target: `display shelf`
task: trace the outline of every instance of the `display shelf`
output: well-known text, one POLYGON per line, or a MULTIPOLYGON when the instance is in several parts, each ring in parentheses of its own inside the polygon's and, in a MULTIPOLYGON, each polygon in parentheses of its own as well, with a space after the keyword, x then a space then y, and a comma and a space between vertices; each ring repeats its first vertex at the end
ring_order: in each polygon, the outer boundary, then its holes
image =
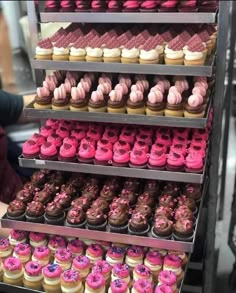
POLYGON ((1 282, 0 281, 0 285, 1 293, 17 293, 15 292, 20 293, 38 293, 43 291, 32 290, 34 289, 28 289, 23 287, 11 285, 1 282))
POLYGON ((212 76, 215 57, 213 56, 206 61, 206 65, 202 66, 167 65, 161 64, 154 65, 154 64, 149 65, 141 64, 128 64, 116 63, 94 62, 87 62, 65 61, 43 60, 31 59, 31 64, 34 69, 49 70, 59 70, 78 71, 87 72, 122 73, 145 74, 154 74, 169 75, 202 76, 212 76))
POLYGON ((19 158, 19 163, 21 167, 29 168, 57 170, 62 171, 76 172, 94 174, 110 175, 115 176, 136 178, 151 179, 173 181, 178 182, 193 183, 197 183, 202 184, 204 180, 206 169, 207 162, 205 162, 204 170, 202 174, 164 171, 144 169, 133 168, 123 167, 122 168, 110 166, 106 166, 90 164, 86 164, 71 162, 54 161, 35 159, 27 159, 21 156, 19 158))
POLYGON ((159 126, 176 127, 199 128, 206 128, 208 119, 211 106, 211 102, 210 102, 207 109, 206 117, 202 118, 193 118, 177 117, 155 116, 141 115, 119 114, 106 113, 84 112, 76 112, 65 110, 37 109, 33 108, 33 103, 29 104, 24 110, 24 115, 27 117, 32 117, 40 119, 48 119, 53 117, 55 119, 73 120, 78 121, 85 121, 103 123, 119 123, 140 125, 159 126))
POLYGON ((182 13, 178 12, 174 13, 115 13, 103 13, 81 12, 64 12, 60 13, 56 12, 40 12, 40 18, 41 22, 70 22, 93 23, 215 23, 217 18, 217 13, 215 12, 203 13, 199 12, 195 13, 182 13))

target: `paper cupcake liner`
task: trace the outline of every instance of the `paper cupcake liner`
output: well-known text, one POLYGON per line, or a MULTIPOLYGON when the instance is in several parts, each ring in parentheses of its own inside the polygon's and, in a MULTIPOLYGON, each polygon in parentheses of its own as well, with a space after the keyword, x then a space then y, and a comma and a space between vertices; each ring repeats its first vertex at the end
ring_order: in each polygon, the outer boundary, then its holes
POLYGON ((59 225, 63 226, 64 225, 65 217, 65 213, 64 211, 62 216, 55 219, 51 219, 46 216, 46 213, 44 216, 45 222, 50 225, 59 225))
POLYGON ((182 236, 184 237, 177 236, 174 232, 173 235, 174 240, 179 241, 188 242, 192 242, 193 238, 193 235, 188 237, 186 237, 182 236))
POLYGON ((110 230, 110 232, 119 233, 124 234, 122 233, 127 233, 128 228, 128 224, 127 224, 123 226, 117 227, 110 224, 108 224, 108 226, 110 230))
POLYGON ((152 237, 159 239, 170 240, 172 239, 172 233, 168 236, 158 236, 154 231, 154 227, 152 227, 151 231, 152 237))
POLYGON ((66 220, 64 225, 68 227, 75 228, 85 228, 87 222, 85 218, 84 222, 83 222, 79 224, 74 224, 74 225, 67 222, 67 220, 66 220))
POLYGON ((87 223, 87 228, 90 230, 105 231, 106 231, 107 222, 106 220, 103 224, 97 225, 92 225, 87 223))
POLYGON ((147 236, 148 233, 150 229, 150 225, 148 223, 148 228, 144 231, 132 231, 134 230, 130 229, 130 225, 128 225, 128 233, 131 235, 143 236, 147 236))
POLYGON ((34 217, 26 215, 25 218, 26 216, 26 222, 40 223, 44 223, 44 213, 42 216, 34 217))
POLYGON ((21 221, 25 221, 25 212, 24 214, 16 217, 9 216, 7 213, 7 218, 10 220, 21 221))

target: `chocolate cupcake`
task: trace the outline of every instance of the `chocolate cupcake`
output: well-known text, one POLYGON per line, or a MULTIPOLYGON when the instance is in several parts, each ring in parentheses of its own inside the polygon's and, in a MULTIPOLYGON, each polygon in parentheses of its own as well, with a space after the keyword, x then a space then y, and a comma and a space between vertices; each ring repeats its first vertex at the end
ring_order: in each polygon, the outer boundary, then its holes
POLYGON ((53 202, 55 201, 48 203, 45 210, 45 216, 44 214, 45 221, 47 224, 54 225, 63 225, 64 223, 65 217, 65 213, 62 206, 57 202, 53 202))
POLYGON ((58 193, 54 199, 54 202, 56 202, 60 204, 64 210, 68 210, 68 209, 71 205, 71 196, 66 193, 67 192, 61 192, 63 193, 58 193))
POLYGON ((108 201, 107 201, 101 197, 98 198, 92 203, 91 208, 96 209, 102 210, 104 214, 108 213, 109 211, 109 205, 108 201))
POLYGON ((133 213, 131 218, 129 221, 128 230, 129 234, 134 235, 142 236, 146 236, 149 231, 150 227, 150 226, 148 223, 147 219, 143 214, 139 213, 133 213))
POLYGON ((159 184, 157 180, 148 180, 145 182, 144 191, 145 192, 149 193, 149 195, 153 197, 157 197, 159 194, 159 184))
POLYGON ((26 212, 26 220, 27 222, 42 223, 44 222, 44 217, 45 209, 44 205, 40 202, 33 201, 27 205, 26 212))
POLYGON ((187 206, 194 214, 196 214, 198 210, 196 204, 195 200, 184 195, 181 196, 177 198, 178 202, 177 203, 177 207, 183 206, 187 206))
POLYGON ((124 209, 120 206, 119 205, 116 209, 112 209, 109 213, 108 219, 109 227, 111 232, 120 233, 125 233, 127 232, 128 224, 128 214, 126 209, 124 209))
POLYGON ((159 205, 162 206, 169 207, 173 209, 176 207, 177 200, 175 198, 170 195, 164 194, 162 194, 159 198, 159 205))
POLYGON ((31 175, 31 180, 32 184, 36 187, 43 188, 44 184, 46 183, 47 177, 45 172, 41 170, 39 171, 34 172, 32 176, 31 175))
POLYGON ((85 228, 86 224, 86 216, 82 208, 77 206, 70 209, 67 214, 65 225, 70 227, 79 228, 85 228))
POLYGON ((188 219, 193 221, 194 220, 194 216, 193 213, 187 206, 183 205, 179 207, 175 210, 175 214, 174 217, 176 221, 180 219, 188 219))
POLYGON ((171 207, 163 206, 159 206, 161 207, 157 207, 156 211, 155 209, 155 213, 154 217, 156 218, 162 216, 160 217, 165 217, 170 220, 174 219, 173 218, 174 213, 173 209, 169 208, 171 207))
POLYGON ((171 239, 172 235, 173 227, 173 222, 166 218, 167 217, 160 216, 156 218, 154 224, 152 228, 152 236, 156 238, 169 239, 171 239))
POLYGON ((86 213, 87 225, 88 229, 92 230, 105 231, 106 231, 107 220, 106 217, 102 211, 102 210, 90 208, 86 213))
POLYGON ((32 195, 34 195, 35 191, 38 191, 37 187, 36 189, 32 182, 26 182, 23 187, 23 189, 28 190, 29 190, 32 195))
POLYGON ((16 195, 16 198, 17 200, 22 202, 26 205, 30 202, 32 201, 33 197, 33 193, 28 189, 22 189, 24 190, 20 190, 16 195))
POLYGON ((85 182, 85 178, 84 174, 82 174, 76 173, 78 174, 73 174, 69 179, 67 182, 67 184, 70 184, 78 191, 76 192, 81 191, 82 187, 83 187, 85 182))
POLYGON ((133 211, 133 213, 140 213, 146 217, 148 221, 150 221, 152 217, 152 210, 150 206, 145 204, 138 204, 133 211))
POLYGON ((42 203, 43 205, 47 205, 48 203, 52 201, 52 197, 50 193, 46 191, 42 190, 42 191, 37 192, 34 197, 33 199, 34 201, 42 203))
POLYGON ((135 205, 137 201, 138 194, 130 190, 124 189, 123 188, 119 196, 119 197, 128 201, 129 202, 129 206, 131 207, 135 205))
POLYGON ((56 171, 49 176, 49 180, 48 183, 52 183, 57 186, 62 186, 60 185, 64 184, 66 177, 65 177, 63 172, 59 171, 56 171))
POLYGON ((86 212, 89 208, 91 204, 91 202, 90 198, 89 198, 82 196, 78 198, 76 198, 76 199, 72 201, 71 205, 72 207, 76 207, 77 206, 82 208, 84 212, 85 211, 86 212))
POLYGON ((126 199, 120 198, 114 198, 112 203, 111 203, 109 207, 110 207, 110 210, 113 210, 118 208, 119 207, 128 212, 130 208, 129 203, 130 202, 126 199))
POLYGON ((85 197, 89 198, 91 200, 96 199, 98 197, 99 193, 99 188, 98 184, 94 183, 94 184, 92 183, 87 185, 83 188, 82 192, 82 196, 85 197))
POLYGON ((58 193, 60 189, 60 188, 61 187, 57 186, 53 183, 46 183, 44 186, 43 190, 42 191, 48 192, 48 194, 52 195, 50 196, 55 196, 57 192, 58 193))
POLYGON ((17 200, 13 200, 9 205, 7 209, 7 218, 11 220, 24 221, 25 219, 25 213, 26 207, 23 202, 21 202, 17 200))
POLYGON ((133 191, 134 192, 139 192, 140 188, 140 180, 135 178, 129 178, 125 180, 123 187, 124 189, 133 191))
POLYGON ((181 191, 180 188, 179 184, 174 182, 169 182, 165 184, 163 188, 163 194, 170 195, 174 197, 178 197, 179 196, 181 191))
POLYGON ((191 220, 187 219, 178 219, 174 225, 174 230, 173 235, 175 240, 182 241, 192 241, 193 237, 193 223, 191 220))
POLYGON ((77 193, 77 191, 73 184, 67 183, 65 185, 64 183, 61 187, 61 193, 63 193, 63 192, 70 196, 72 198, 76 197, 77 193))
POLYGON ((148 205, 153 209, 154 209, 156 205, 156 201, 154 197, 150 196, 151 195, 147 192, 145 192, 141 194, 138 198, 138 199, 137 203, 140 204, 144 204, 148 205))
POLYGON ((189 184, 185 184, 183 188, 183 194, 190 198, 192 198, 197 202, 199 202, 201 199, 202 194, 201 191, 201 186, 200 184, 188 183, 189 184))
POLYGON ((109 186, 113 189, 116 194, 120 191, 121 187, 121 182, 119 181, 121 181, 119 177, 110 177, 105 180, 104 185, 109 186))
POLYGON ((100 192, 100 198, 104 199, 105 200, 110 203, 111 203, 116 194, 116 192, 114 186, 110 185, 111 186, 107 185, 104 185, 101 191, 100 192))

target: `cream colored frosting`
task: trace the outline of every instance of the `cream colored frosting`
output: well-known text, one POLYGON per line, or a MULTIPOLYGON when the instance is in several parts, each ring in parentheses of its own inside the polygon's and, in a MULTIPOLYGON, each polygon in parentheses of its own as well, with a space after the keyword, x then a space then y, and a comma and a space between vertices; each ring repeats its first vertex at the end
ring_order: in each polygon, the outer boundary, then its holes
POLYGON ((79 57, 81 56, 85 56, 86 54, 86 50, 83 48, 79 48, 71 47, 70 51, 70 55, 73 56, 79 57))
POLYGON ((42 48, 38 46, 36 48, 36 54, 39 55, 48 55, 52 54, 53 51, 52 48, 42 48))
MULTIPOLYGON (((111 288, 109 288, 108 293, 112 293, 111 288)), ((125 292, 125 293, 129 293, 130 292, 128 288, 125 292)))
POLYGON ((194 60, 198 60, 204 58, 204 53, 202 52, 192 52, 188 50, 186 50, 185 53, 185 59, 187 60, 191 60, 189 61, 194 60))
MULTIPOLYGON (((175 292, 177 291, 177 287, 176 282, 175 284, 171 286, 171 287, 174 293, 175 292)), ((165 284, 159 281, 158 284, 158 286, 165 284)))
POLYGON ((47 240, 46 239, 38 242, 30 240, 30 245, 35 248, 36 247, 44 246, 47 245, 47 240))
POLYGON ((4 258, 10 256, 12 254, 12 250, 10 247, 9 249, 0 251, 0 258, 4 258))
POLYGON ((42 275, 36 276, 30 276, 25 272, 24 271, 24 276, 25 280, 32 282, 37 282, 43 280, 43 276, 42 275))
POLYGON ((102 256, 96 257, 92 257, 91 255, 87 255, 86 253, 86 255, 90 260, 91 263, 94 263, 99 260, 102 260, 102 256))
POLYGON ((135 259, 131 257, 130 258, 127 254, 125 261, 127 265, 134 268, 136 265, 143 264, 143 260, 142 258, 140 259, 135 259))
MULTIPOLYGON (((129 284, 131 279, 130 280, 130 276, 127 277, 122 279, 124 281, 128 284, 129 284)), ((112 274, 111 279, 113 281, 119 279, 121 279, 116 276, 112 274)))
POLYGON ((122 258, 120 259, 112 259, 111 257, 107 256, 106 257, 106 261, 112 266, 114 266, 116 264, 123 263, 123 259, 122 258))
POLYGON ((167 266, 164 265, 163 268, 163 270, 168 270, 174 272, 177 276, 181 274, 182 270, 182 268, 181 267, 177 268, 175 268, 167 266))
POLYGON ((120 57, 121 53, 121 50, 118 48, 110 48, 112 49, 108 48, 104 48, 103 52, 103 56, 105 57, 112 58, 116 57, 120 57))
POLYGON ((7 278, 12 279, 17 279, 23 277, 24 272, 23 269, 18 273, 8 271, 4 271, 4 274, 7 278))
POLYGON ((54 286, 60 284, 60 276, 59 278, 55 278, 51 279, 51 278, 44 277, 44 280, 45 284, 54 286))
POLYGON ((43 259, 38 259, 34 257, 34 254, 32 257, 32 261, 37 261, 40 265, 45 266, 49 263, 49 258, 45 260, 43 259))
POLYGON ((164 46, 160 45, 159 44, 156 48, 156 49, 158 52, 158 54, 163 54, 164 52, 164 46))
POLYGON ((124 48, 123 50, 122 48, 122 57, 127 58, 135 58, 139 57, 139 49, 135 48, 129 49, 124 48))
POLYGON ((20 259, 21 262, 24 263, 28 262, 30 259, 30 253, 29 255, 23 256, 19 255, 14 252, 13 253, 13 257, 15 257, 19 259, 20 259))
POLYGON ((103 49, 101 48, 95 48, 87 47, 86 49, 87 55, 91 57, 95 57, 98 58, 103 56, 103 49))
POLYGON ((63 271, 67 270, 71 268, 71 263, 69 262, 60 262, 55 259, 54 262, 56 264, 60 265, 60 267, 61 267, 63 271))
POLYGON ((76 293, 82 291, 83 289, 82 283, 80 282, 78 286, 73 287, 69 288, 65 288, 67 287, 61 285, 61 289, 63 293, 76 293))
POLYGON ((157 50, 155 49, 153 49, 148 51, 144 50, 141 50, 140 55, 140 57, 141 59, 150 61, 151 60, 155 60, 159 58, 159 55, 157 50))
POLYGON ((168 46, 166 46, 165 51, 166 57, 170 59, 178 59, 183 57, 184 55, 183 50, 181 50, 175 51, 168 48, 168 46))
POLYGON ((12 238, 10 234, 9 236, 9 241, 11 245, 11 246, 15 246, 20 243, 25 243, 26 241, 26 239, 25 238, 21 240, 17 240, 12 238))
MULTIPOLYGON (((105 286, 100 289, 96 289, 96 293, 105 293, 106 291, 105 286)), ((93 290, 89 288, 88 289, 88 285, 87 287, 86 285, 84 293, 94 293, 94 290, 93 290)))
POLYGON ((59 47, 61 48, 55 47, 53 49, 53 54, 56 55, 64 55, 69 54, 69 49, 67 48, 59 47))
POLYGON ((160 265, 152 265, 149 261, 145 259, 144 262, 144 263, 152 272, 156 272, 162 269, 162 266, 160 265))

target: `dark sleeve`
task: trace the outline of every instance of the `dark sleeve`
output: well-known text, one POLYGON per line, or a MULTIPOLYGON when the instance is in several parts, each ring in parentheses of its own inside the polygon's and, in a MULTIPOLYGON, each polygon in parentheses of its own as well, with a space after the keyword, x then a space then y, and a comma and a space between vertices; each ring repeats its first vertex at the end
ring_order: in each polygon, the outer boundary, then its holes
POLYGON ((0 90, 0 124, 1 126, 5 126, 16 123, 18 120, 22 112, 24 105, 22 96, 8 93, 4 91, 0 90))

